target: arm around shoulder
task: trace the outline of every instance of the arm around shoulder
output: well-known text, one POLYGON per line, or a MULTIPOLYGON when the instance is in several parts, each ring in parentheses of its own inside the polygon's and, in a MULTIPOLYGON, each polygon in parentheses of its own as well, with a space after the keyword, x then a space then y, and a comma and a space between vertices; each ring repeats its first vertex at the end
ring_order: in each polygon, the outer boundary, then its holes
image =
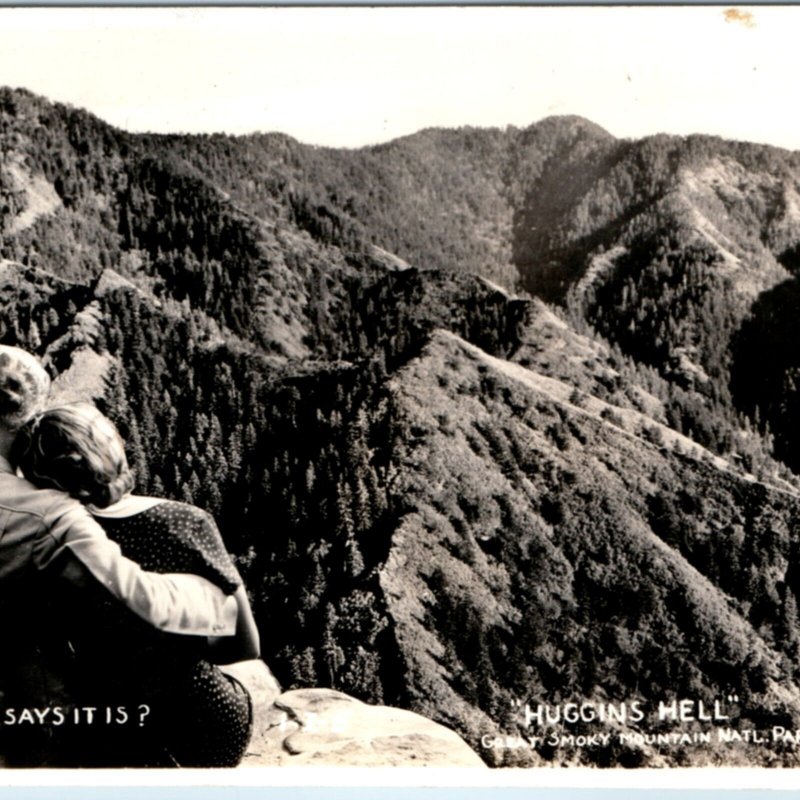
POLYGON ((79 561, 106 589, 138 615, 154 626, 166 632, 199 635, 232 636, 237 626, 238 606, 236 601, 205 579, 189 574, 159 574, 147 572, 133 561, 123 556, 119 546, 109 539, 102 528, 79 502, 65 495, 58 495, 43 518, 49 534, 38 542, 33 555, 37 566, 43 569, 66 552, 79 561))

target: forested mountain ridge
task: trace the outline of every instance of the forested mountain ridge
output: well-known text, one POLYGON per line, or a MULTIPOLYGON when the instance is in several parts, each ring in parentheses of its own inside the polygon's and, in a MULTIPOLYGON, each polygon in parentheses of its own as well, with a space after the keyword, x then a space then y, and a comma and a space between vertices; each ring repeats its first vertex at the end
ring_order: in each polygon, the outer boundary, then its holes
MULTIPOLYGON (((150 141, 197 167, 256 216, 288 206, 301 227, 347 248, 365 240, 417 266, 475 273, 566 306, 639 362, 650 364, 677 386, 699 394, 715 413, 733 419, 743 410, 775 435, 779 454, 795 466, 797 391, 781 377, 800 363, 800 354, 792 352, 760 364, 763 344, 753 350, 738 334, 755 302, 755 324, 776 310, 789 326, 793 315, 779 312, 794 287, 800 229, 800 155, 774 148, 700 135, 685 137, 658 135, 638 141, 617 140, 597 126, 578 117, 552 117, 521 130, 429 130, 386 144, 354 151, 306 147, 284 136, 222 137, 155 137, 150 141), (736 380, 753 369, 760 371, 758 381, 736 380), (771 290, 768 311, 757 298, 771 290), (757 387, 768 384, 773 388, 762 394, 757 387)), ((688 428, 707 428, 707 421, 684 410, 688 428)))
MULTIPOLYGON (((726 465, 647 417, 575 392, 569 385, 491 356, 443 332, 392 381, 409 430, 399 456, 404 514, 394 534, 382 584, 411 682, 415 706, 429 714, 448 709, 447 722, 469 720, 473 741, 479 733, 495 733, 497 719, 507 728, 525 734, 513 711, 516 697, 568 699, 576 694, 602 703, 606 698, 658 697, 665 688, 676 696, 712 698, 721 686, 735 687, 746 710, 735 724, 756 727, 794 717, 796 687, 793 610, 787 583, 755 585, 769 574, 795 575, 797 493, 771 490, 736 475, 726 465)), ((713 747, 700 754, 691 748, 682 753, 661 751, 664 762, 716 763, 713 747)), ((659 763, 647 750, 620 755, 623 763, 659 763)), ((542 763, 516 753, 506 754, 507 763, 542 763)), ((587 755, 577 750, 556 757, 581 762, 587 755)), ((613 763, 613 753, 592 754, 597 763, 613 763)), ((729 762, 748 761, 745 753, 728 753, 729 762)))
POLYGON ((0 341, 26 346, 46 358, 60 398, 90 396, 115 419, 126 437, 142 491, 193 501, 214 513, 250 587, 270 665, 284 686, 330 685, 365 699, 410 707, 457 728, 490 763, 795 763, 792 748, 641 748, 501 753, 480 748, 481 733, 526 733, 510 706, 515 699, 557 703, 577 698, 619 702, 639 696, 705 699, 735 690, 741 697, 735 725, 800 727, 797 518, 800 507, 797 479, 772 453, 771 425, 782 460, 791 462, 794 351, 774 339, 793 331, 796 157, 779 150, 700 137, 619 141, 584 119, 555 117, 522 130, 431 131, 356 152, 304 146, 285 136, 134 136, 26 92, 1 90, 0 106, 0 341), (559 306, 513 293, 518 282, 559 306), (770 375, 769 394, 760 394, 759 370, 770 375), (760 361, 751 344, 756 341, 772 355, 760 361))

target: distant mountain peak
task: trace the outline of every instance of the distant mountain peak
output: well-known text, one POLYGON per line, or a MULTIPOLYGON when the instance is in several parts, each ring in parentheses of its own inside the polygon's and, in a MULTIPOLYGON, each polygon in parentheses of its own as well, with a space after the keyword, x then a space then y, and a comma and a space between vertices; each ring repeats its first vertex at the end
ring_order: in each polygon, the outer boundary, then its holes
POLYGON ((568 114, 566 115, 550 115, 532 124, 523 130, 539 129, 554 129, 566 133, 574 133, 578 132, 606 139, 611 141, 617 139, 611 133, 596 123, 582 116, 568 114))

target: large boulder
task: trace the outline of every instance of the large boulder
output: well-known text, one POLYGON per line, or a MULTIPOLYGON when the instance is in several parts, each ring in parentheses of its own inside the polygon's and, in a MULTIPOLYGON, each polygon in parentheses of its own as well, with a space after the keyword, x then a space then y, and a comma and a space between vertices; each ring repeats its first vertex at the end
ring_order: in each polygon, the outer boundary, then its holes
POLYGON ((412 712, 391 707, 370 705, 337 691, 319 688, 299 689, 280 693, 280 687, 263 662, 253 661, 224 668, 248 687, 254 700, 254 734, 241 766, 339 766, 360 767, 375 766, 472 767, 485 768, 484 763, 454 731, 412 712))

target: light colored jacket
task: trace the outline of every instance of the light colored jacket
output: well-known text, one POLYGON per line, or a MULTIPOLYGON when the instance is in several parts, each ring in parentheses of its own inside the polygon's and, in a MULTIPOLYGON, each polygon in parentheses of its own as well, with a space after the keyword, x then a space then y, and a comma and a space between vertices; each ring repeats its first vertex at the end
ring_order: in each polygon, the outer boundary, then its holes
POLYGON ((38 488, 16 474, 6 459, 0 457, 0 583, 9 578, 18 579, 27 571, 43 571, 67 554, 74 556, 110 592, 140 617, 164 632, 200 635, 234 635, 236 624, 237 608, 235 599, 201 577, 187 574, 157 574, 144 571, 139 565, 123 556, 118 545, 110 541, 101 527, 82 504, 62 492, 38 488))

